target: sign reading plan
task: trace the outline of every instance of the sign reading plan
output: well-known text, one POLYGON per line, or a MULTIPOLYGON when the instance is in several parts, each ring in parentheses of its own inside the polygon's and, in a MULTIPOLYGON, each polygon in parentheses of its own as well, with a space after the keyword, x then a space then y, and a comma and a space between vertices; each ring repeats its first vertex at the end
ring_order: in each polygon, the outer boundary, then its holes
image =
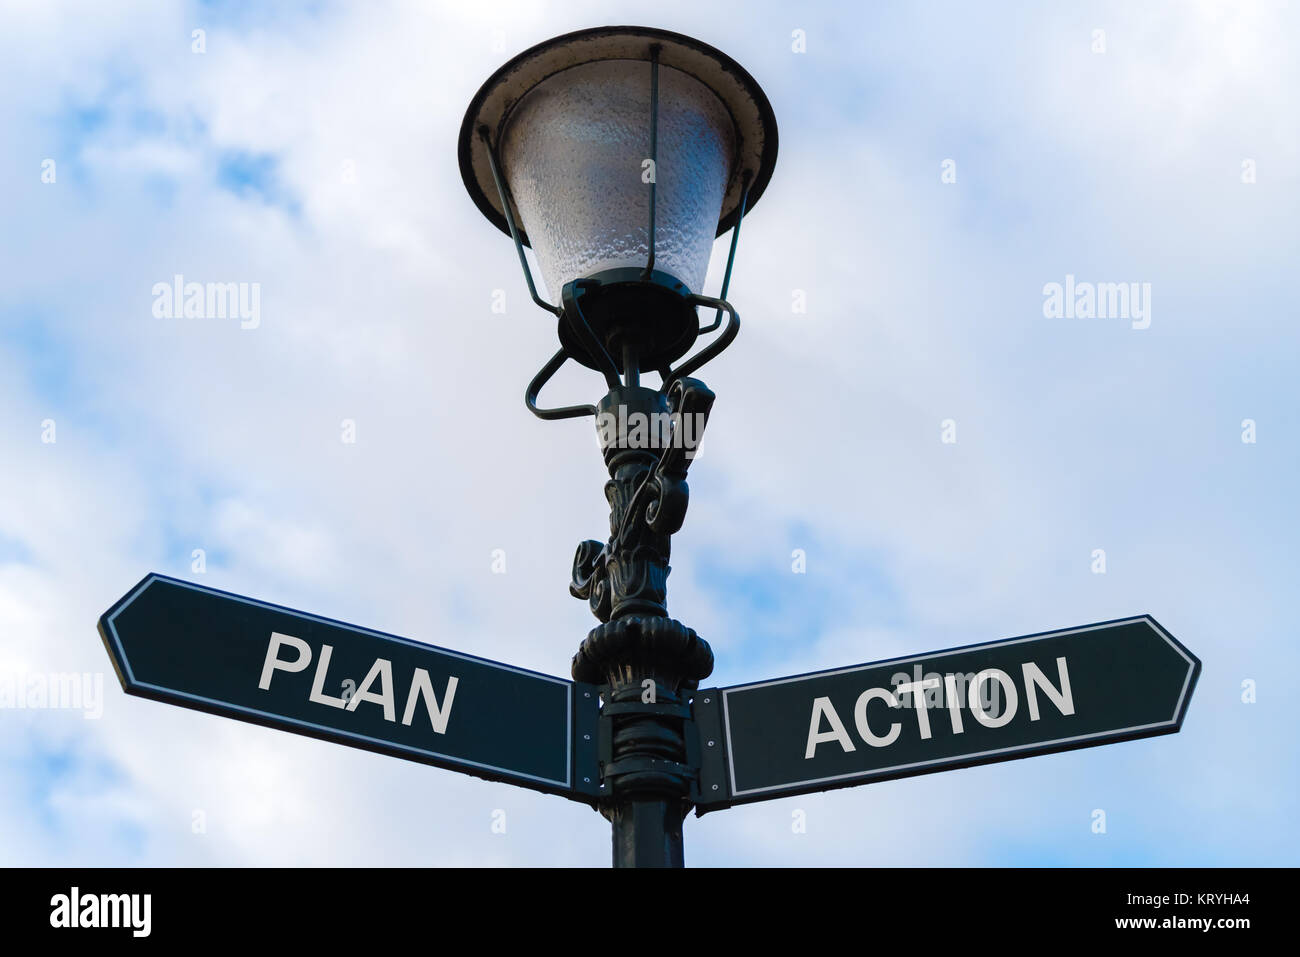
POLYGON ((102 616, 98 627, 126 692, 587 801, 597 775, 584 769, 585 786, 575 786, 575 740, 579 731, 590 735, 596 719, 597 697, 594 688, 158 575, 150 575, 102 616))
POLYGON ((1148 616, 743 686, 697 691, 694 701, 704 739, 700 810, 705 811, 752 801, 1174 732, 1180 728, 1201 663, 1148 616))

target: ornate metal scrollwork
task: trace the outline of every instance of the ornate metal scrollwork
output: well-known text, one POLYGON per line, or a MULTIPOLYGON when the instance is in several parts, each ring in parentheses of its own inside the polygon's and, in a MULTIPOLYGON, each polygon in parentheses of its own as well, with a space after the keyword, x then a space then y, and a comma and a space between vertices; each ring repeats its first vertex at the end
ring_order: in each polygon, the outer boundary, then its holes
POLYGON ((597 408, 597 425, 610 478, 604 489, 610 508, 610 538, 604 543, 590 539, 577 546, 570 593, 585 600, 601 623, 589 633, 574 657, 571 672, 575 680, 604 685, 602 721, 609 721, 609 752, 602 757, 601 772, 607 796, 601 811, 612 819, 632 811, 618 803, 632 797, 665 801, 666 816, 678 822, 689 807, 688 797, 695 774, 686 745, 687 696, 713 669, 713 654, 707 642, 685 625, 667 616, 666 597, 671 535, 682 527, 689 499, 687 475, 715 397, 698 379, 678 378, 665 393, 631 384, 611 389, 597 408), (647 686, 655 690, 647 700, 647 686))
POLYGON ((669 573, 670 538, 683 524, 689 499, 687 474, 715 396, 701 381, 687 378, 675 380, 666 398, 648 389, 614 389, 601 404, 597 426, 609 428, 609 420, 600 420, 602 415, 611 416, 617 424, 604 450, 611 477, 604 489, 611 509, 609 542, 585 541, 578 546, 573 563, 571 595, 588 601, 594 615, 602 622, 632 614, 666 617, 666 580, 669 573), (668 429, 646 426, 640 430, 646 444, 636 440, 636 430, 626 426, 633 415, 645 416, 648 422, 664 421, 655 416, 666 416, 668 429))

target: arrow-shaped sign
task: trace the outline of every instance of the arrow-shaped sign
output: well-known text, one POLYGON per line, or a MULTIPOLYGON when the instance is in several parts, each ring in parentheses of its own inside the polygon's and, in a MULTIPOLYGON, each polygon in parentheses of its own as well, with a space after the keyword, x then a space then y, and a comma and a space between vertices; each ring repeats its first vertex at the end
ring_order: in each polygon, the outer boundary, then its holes
POLYGON ((1200 668, 1200 662, 1148 615, 835 670, 722 689, 703 689, 695 693, 694 706, 702 757, 698 813, 754 801, 1176 732, 1180 729, 1200 668))
POLYGON ((589 802, 599 789, 595 755, 598 689, 151 573, 100 618, 99 629, 125 692, 589 802))

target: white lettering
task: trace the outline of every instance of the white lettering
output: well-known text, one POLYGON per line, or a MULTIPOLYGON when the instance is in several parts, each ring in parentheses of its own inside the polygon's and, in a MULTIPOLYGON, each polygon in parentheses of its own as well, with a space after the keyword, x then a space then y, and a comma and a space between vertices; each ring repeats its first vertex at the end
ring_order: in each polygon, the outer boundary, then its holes
POLYGON ((819 697, 814 700, 805 755, 805 760, 814 757, 817 745, 823 742, 836 741, 846 753, 855 751, 855 747, 833 705, 828 697, 819 697), (831 730, 823 733, 819 730, 823 715, 830 722, 831 730))
POLYGON ((928 703, 925 691, 939 686, 941 680, 937 677, 932 677, 919 681, 915 681, 899 684, 896 690, 900 697, 905 694, 912 695, 913 709, 917 711, 920 734, 922 739, 931 739, 931 731, 928 713, 928 703))
POLYGON ((898 700, 894 694, 883 688, 872 688, 862 693, 857 700, 855 707, 855 723, 859 734, 871 747, 887 747, 896 740, 901 732, 901 723, 896 722, 891 724, 889 732, 883 736, 878 736, 871 730, 867 717, 867 707, 872 700, 880 699, 884 701, 892 708, 898 708, 898 700))
POLYGON ((434 693, 429 675, 425 669, 416 668, 404 712, 402 723, 405 727, 411 725, 419 699, 424 696, 426 708, 429 714, 433 731, 438 734, 445 734, 458 681, 457 677, 449 676, 443 702, 440 706, 434 693))
POLYGON ((998 669, 987 669, 976 674, 970 685, 968 695, 968 705, 977 721, 987 727, 996 728, 1006 725, 1013 718, 1018 706, 1018 696, 1013 681, 1007 673, 998 669), (1005 709, 999 717, 994 717, 984 710, 980 692, 984 682, 991 678, 998 682, 1006 699, 1005 709))
POLYGON ((278 669, 292 673, 304 671, 312 659, 311 649, 305 641, 295 637, 273 632, 269 643, 259 684, 260 690, 269 690, 273 673, 278 669), (280 648, 286 644, 291 646, 298 652, 298 657, 292 661, 286 661, 278 658, 280 648))
POLYGON ((1050 684, 1044 672, 1034 663, 1028 661, 1022 665, 1028 707, 1031 720, 1037 722, 1040 718, 1036 689, 1041 688, 1063 716, 1075 714, 1066 657, 1056 657, 1060 686, 1059 690, 1050 684))
POLYGON ((395 723, 395 706, 392 689, 392 669, 390 661, 381 658, 375 660, 374 664, 358 689, 348 701, 345 709, 350 712, 355 711, 358 705, 364 701, 382 705, 384 720, 395 723), (371 685, 378 676, 382 689, 377 693, 369 691, 371 685))
POLYGON ((324 693, 324 686, 333 650, 332 646, 323 643, 320 653, 309 698, 311 702, 322 704, 340 709, 345 707, 346 703, 343 698, 331 696, 324 693))

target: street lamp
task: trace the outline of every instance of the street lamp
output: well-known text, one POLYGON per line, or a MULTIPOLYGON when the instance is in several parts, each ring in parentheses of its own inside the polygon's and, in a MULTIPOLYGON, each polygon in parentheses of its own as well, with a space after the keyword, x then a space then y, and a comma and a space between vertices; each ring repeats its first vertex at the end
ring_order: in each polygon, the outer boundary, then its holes
POLYGON ((459 161, 466 188, 483 214, 513 238, 532 300, 558 318, 559 349, 526 387, 525 404, 541 419, 595 416, 609 476, 610 539, 580 543, 573 564, 572 594, 586 600, 601 624, 590 632, 572 661, 574 679, 604 686, 601 731, 602 812, 611 822, 616 866, 680 866, 683 862, 681 829, 698 777, 693 735, 686 734, 690 695, 713 669, 712 651, 694 631, 668 616, 665 598, 671 535, 681 527, 689 496, 685 477, 715 395, 690 375, 725 349, 739 331, 739 316, 726 300, 741 222, 771 179, 778 144, 775 118, 764 92, 738 63, 699 40, 657 29, 619 26, 585 30, 555 38, 517 55, 489 78, 470 103, 459 138, 459 161), (603 375, 608 392, 598 403, 545 409, 536 401, 547 382, 569 358, 603 375), (732 237, 720 294, 711 298, 701 292, 714 239, 730 229, 732 237), (533 250, 550 302, 538 291, 523 247, 533 250), (642 372, 658 374, 658 388, 641 385, 642 372), (701 335, 712 337, 692 354, 701 335))
POLYGON ((526 405, 542 419, 594 416, 607 469, 610 539, 579 544, 570 589, 600 619, 573 657, 571 682, 156 574, 148 575, 100 617, 99 631, 125 692, 561 795, 596 807, 611 821, 615 866, 681 866, 683 817, 757 801, 1177 732, 1182 724, 1202 663, 1147 615, 727 688, 698 688, 713 669, 712 651, 694 631, 667 615, 670 538, 682 525, 688 501, 687 472, 715 396, 691 374, 733 341, 740 321, 725 298, 742 218, 771 178, 777 136, 770 106, 751 76, 723 54, 689 37, 638 27, 608 27, 564 36, 533 48, 503 66, 476 94, 461 129, 459 161, 468 190, 486 215, 513 238, 533 300, 557 317, 560 348, 526 388, 526 405), (570 358, 604 375, 608 392, 596 404, 542 409, 536 400, 547 380, 570 358), (712 240, 730 227, 733 237, 719 297, 701 294, 712 240), (532 245, 554 306, 538 294, 524 249, 532 245), (347 699, 322 690, 363 674, 347 699), (1006 705, 990 709, 983 689, 995 686, 1006 705), (917 681, 897 682, 899 666, 913 663, 917 681), (659 375, 659 387, 641 385, 642 369, 659 375), (841 715, 852 715, 857 744, 841 715))

